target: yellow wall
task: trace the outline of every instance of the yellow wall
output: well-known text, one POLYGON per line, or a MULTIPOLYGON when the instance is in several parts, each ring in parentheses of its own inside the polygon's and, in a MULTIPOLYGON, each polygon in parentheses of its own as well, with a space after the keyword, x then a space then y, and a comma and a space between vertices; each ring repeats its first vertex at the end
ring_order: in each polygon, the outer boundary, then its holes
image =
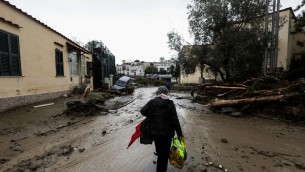
POLYGON ((293 55, 293 50, 294 38, 291 32, 293 29, 293 23, 294 21, 293 16, 290 10, 285 10, 280 13, 280 17, 284 18, 286 21, 284 24, 284 26, 280 28, 279 32, 278 55, 277 67, 283 67, 285 70, 288 69, 292 55, 293 55))
MULTIPOLYGON (((23 27, 19 29, 7 23, 0 21, 0 29, 19 36, 20 55, 20 59, 22 76, 0 76, 0 98, 39 94, 44 93, 48 93, 64 91, 71 89, 74 86, 79 84, 78 77, 73 77, 72 82, 70 78, 67 45, 65 43, 70 41, 38 23, 29 17, 12 8, 0 2, 0 17, 4 18, 5 20, 10 21, 23 27), (56 48, 63 52, 64 72, 65 77, 56 77, 55 52, 56 48), (54 44, 55 41, 65 46, 64 47, 54 44)), ((92 61, 92 54, 85 54, 89 59, 86 58, 86 61, 92 61)))
MULTIPOLYGON (((200 68, 198 67, 196 67, 196 70, 194 74, 187 74, 189 75, 184 74, 181 72, 180 77, 180 81, 181 85, 183 83, 199 83, 199 79, 201 76, 200 72, 200 68)), ((220 78, 214 78, 216 77, 212 74, 213 73, 209 71, 207 67, 206 68, 203 73, 203 78, 204 76, 205 80, 220 80, 220 78)), ((182 69, 181 70, 182 72, 182 69)))

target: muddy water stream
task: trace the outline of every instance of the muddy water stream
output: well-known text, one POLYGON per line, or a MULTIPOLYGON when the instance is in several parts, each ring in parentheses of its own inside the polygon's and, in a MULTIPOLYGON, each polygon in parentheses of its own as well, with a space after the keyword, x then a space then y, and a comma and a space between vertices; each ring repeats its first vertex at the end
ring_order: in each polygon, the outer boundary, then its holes
MULTIPOLYGON (((138 111, 150 99, 154 97, 155 88, 141 88, 136 90, 133 96, 133 101, 128 100, 127 105, 117 110, 112 111, 106 115, 102 115, 91 117, 73 117, 62 114, 65 107, 64 102, 74 98, 65 98, 54 100, 54 105, 40 108, 24 107, 0 115, 0 171, 55 171, 78 172, 154 172, 156 167, 155 162, 157 158, 153 153, 155 151, 153 145, 141 145, 138 140, 128 149, 126 149, 134 128, 143 118, 138 111)), ((178 170, 169 166, 168 171, 254 171, 305 171, 305 165, 305 128, 300 126, 292 126, 276 120, 270 120, 253 117, 235 118, 213 113, 206 107, 192 102, 188 99, 177 99, 177 97, 190 97, 186 93, 171 93, 171 99, 175 102, 180 121, 186 140, 188 155, 186 166, 182 170, 178 170)), ((120 97, 110 101, 123 101, 127 97, 120 97)))

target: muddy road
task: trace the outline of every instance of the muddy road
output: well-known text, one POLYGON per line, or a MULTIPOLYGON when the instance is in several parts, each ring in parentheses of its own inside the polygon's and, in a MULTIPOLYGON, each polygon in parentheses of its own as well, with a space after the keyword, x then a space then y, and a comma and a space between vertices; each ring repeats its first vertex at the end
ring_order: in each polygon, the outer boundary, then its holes
MULTIPOLYGON (((154 154, 154 145, 142 145, 137 141, 133 143, 129 149, 126 148, 136 125, 144 119, 139 112, 140 108, 150 99, 154 97, 155 88, 141 88, 136 90, 132 97, 117 97, 108 102, 108 106, 112 106, 114 102, 124 101, 127 105, 117 110, 112 110, 108 114, 102 113, 98 116, 88 117, 79 117, 67 116, 63 113, 66 101, 76 99, 77 97, 65 97, 51 101, 54 105, 38 108, 24 107, 0 114, 0 171, 10 172, 15 171, 40 171, 91 172, 155 172, 157 158, 154 154)), ((179 118, 186 140, 188 155, 187 163, 182 170, 173 169, 169 164, 168 171, 244 171, 248 172, 267 171, 285 172, 305 171, 305 127, 289 125, 280 121, 253 117, 236 118, 211 112, 208 108, 192 102, 188 99, 189 95, 181 93, 171 93, 171 99, 175 102, 179 118)))

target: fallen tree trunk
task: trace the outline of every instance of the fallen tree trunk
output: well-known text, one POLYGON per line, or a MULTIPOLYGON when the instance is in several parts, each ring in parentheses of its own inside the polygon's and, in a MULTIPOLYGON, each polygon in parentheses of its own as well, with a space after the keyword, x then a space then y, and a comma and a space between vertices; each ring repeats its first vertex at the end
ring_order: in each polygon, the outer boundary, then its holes
POLYGON ((283 101, 287 99, 288 98, 296 97, 301 94, 297 93, 288 93, 290 94, 282 95, 276 95, 260 97, 254 97, 242 99, 230 100, 217 100, 210 103, 209 106, 212 108, 226 107, 237 106, 252 103, 265 103, 270 102, 283 101))
POLYGON ((248 88, 243 87, 239 87, 225 86, 205 86, 205 88, 210 89, 221 89, 236 90, 245 90, 248 88))

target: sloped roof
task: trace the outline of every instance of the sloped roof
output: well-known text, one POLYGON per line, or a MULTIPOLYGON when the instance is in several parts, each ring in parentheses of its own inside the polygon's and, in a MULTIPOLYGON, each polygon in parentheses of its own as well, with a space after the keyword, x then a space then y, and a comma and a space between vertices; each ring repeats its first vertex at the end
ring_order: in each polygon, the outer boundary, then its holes
POLYGON ((35 22, 43 26, 53 32, 61 36, 69 41, 69 42, 82 51, 88 53, 92 53, 90 52, 84 48, 80 46, 76 43, 70 39, 59 32, 48 26, 34 17, 25 12, 18 8, 14 5, 10 4, 8 1, 4 0, 0 0, 0 2, 15 10, 25 16, 31 19, 35 22))

